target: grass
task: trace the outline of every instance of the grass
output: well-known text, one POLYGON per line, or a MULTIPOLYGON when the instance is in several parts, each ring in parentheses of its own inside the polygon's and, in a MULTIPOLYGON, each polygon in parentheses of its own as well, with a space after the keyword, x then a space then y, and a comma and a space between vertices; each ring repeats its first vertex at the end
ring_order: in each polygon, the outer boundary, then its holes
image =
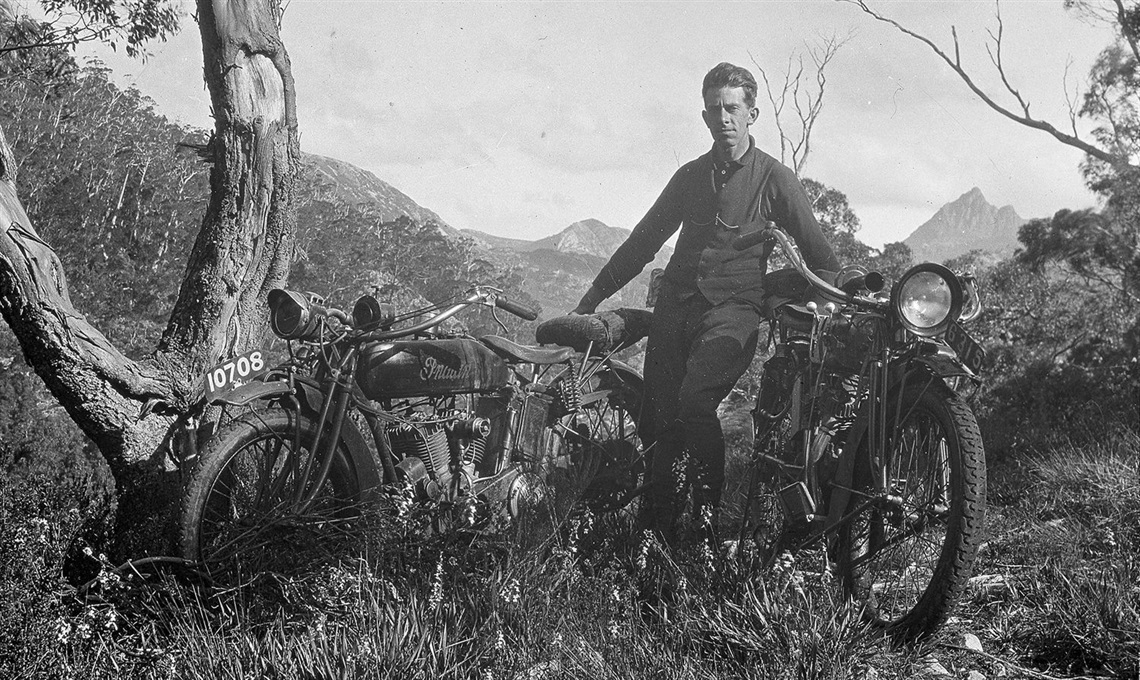
POLYGON ((497 535, 423 535, 421 515, 364 521, 359 539, 334 559, 314 560, 303 572, 269 573, 234 587, 206 587, 192 574, 157 562, 119 570, 85 546, 83 512, 71 502, 52 498, 58 487, 6 480, 0 483, 0 560, 4 593, 0 635, 0 676, 16 678, 658 678, 907 678, 919 676, 932 658, 961 678, 973 669, 989 677, 1137 677, 1140 626, 1140 437, 1125 434, 1091 448, 1058 447, 1047 454, 993 471, 988 539, 975 570, 976 584, 944 632, 920 649, 895 649, 865 627, 819 559, 808 551, 763 572, 743 561, 694 549, 667 550, 634 534, 627 523, 552 508, 497 535), (965 632, 979 637, 986 654, 963 650, 965 632))

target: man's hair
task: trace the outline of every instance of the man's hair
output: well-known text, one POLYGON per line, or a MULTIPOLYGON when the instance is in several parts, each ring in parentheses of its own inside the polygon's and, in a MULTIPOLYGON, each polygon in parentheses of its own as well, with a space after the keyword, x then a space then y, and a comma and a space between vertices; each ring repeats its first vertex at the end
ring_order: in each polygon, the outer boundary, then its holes
POLYGON ((708 91, 728 87, 743 87, 745 98, 745 103, 750 107, 754 106, 757 93, 757 84, 752 74, 746 69, 726 62, 722 62, 710 70, 704 78, 702 88, 702 98, 708 91))

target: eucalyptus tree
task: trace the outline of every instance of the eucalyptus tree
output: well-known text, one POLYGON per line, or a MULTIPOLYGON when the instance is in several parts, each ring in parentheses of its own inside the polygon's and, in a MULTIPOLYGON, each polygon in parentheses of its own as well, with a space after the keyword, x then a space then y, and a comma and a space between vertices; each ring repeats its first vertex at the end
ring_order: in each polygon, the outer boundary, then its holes
MULTIPOLYGON (((177 465, 185 442, 194 442, 197 424, 186 415, 202 389, 195 378, 216 361, 259 344, 265 333, 265 296, 269 289, 284 284, 294 251, 296 185, 300 169, 294 85, 289 59, 278 32, 283 10, 277 0, 199 0, 195 11, 203 47, 204 74, 215 122, 210 139, 199 151, 210 168, 210 196, 167 325, 152 352, 140 359, 130 359, 73 305, 59 257, 29 219, 20 199, 18 164, 0 128, 0 312, 17 337, 25 358, 63 407, 106 458, 116 482, 119 503, 117 529, 120 550, 164 550, 172 502, 178 490, 177 465)), ((90 39, 126 45, 129 52, 141 55, 148 41, 163 38, 177 28, 177 15, 171 0, 133 0, 115 3, 104 0, 41 0, 49 21, 37 23, 18 16, 11 3, 1 3, 2 50, 32 49, 90 39)))

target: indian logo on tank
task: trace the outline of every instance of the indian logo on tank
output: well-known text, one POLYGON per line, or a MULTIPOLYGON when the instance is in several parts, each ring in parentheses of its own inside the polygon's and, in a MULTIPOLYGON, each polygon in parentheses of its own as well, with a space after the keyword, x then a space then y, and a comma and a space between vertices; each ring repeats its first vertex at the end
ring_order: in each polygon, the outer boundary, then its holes
POLYGON ((470 378, 470 365, 460 362, 458 368, 449 366, 436 357, 425 353, 421 355, 421 363, 420 376, 422 380, 437 381, 451 381, 470 378))

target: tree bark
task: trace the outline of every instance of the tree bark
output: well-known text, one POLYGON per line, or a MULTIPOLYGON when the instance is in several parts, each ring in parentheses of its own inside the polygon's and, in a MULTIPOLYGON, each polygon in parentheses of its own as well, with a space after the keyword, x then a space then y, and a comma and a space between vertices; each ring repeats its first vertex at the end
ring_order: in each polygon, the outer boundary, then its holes
MULTIPOLYGON (((198 10, 205 65, 205 77, 213 105, 215 128, 208 150, 212 163, 210 204, 189 260, 180 294, 158 349, 166 356, 197 369, 195 375, 223 358, 256 346, 264 339, 267 292, 285 282, 293 253, 295 226, 295 183, 300 170, 294 87, 288 56, 279 37, 277 22, 278 4, 272 0, 198 0, 198 10)), ((194 396, 192 384, 180 385, 182 397, 194 396)))
POLYGON ((293 84, 288 59, 278 34, 278 8, 275 0, 198 0, 205 69, 216 121, 211 150, 211 197, 169 324, 154 355, 138 363, 122 355, 72 304, 58 256, 33 228, 16 192, 15 160, 0 129, 0 311, 19 341, 26 359, 82 430, 94 441, 108 462, 118 488, 116 551, 129 554, 170 551, 178 487, 176 437, 186 411, 202 396, 198 376, 218 360, 257 345, 266 333, 266 291, 285 282, 292 256, 295 225, 294 190, 300 164, 293 84))

